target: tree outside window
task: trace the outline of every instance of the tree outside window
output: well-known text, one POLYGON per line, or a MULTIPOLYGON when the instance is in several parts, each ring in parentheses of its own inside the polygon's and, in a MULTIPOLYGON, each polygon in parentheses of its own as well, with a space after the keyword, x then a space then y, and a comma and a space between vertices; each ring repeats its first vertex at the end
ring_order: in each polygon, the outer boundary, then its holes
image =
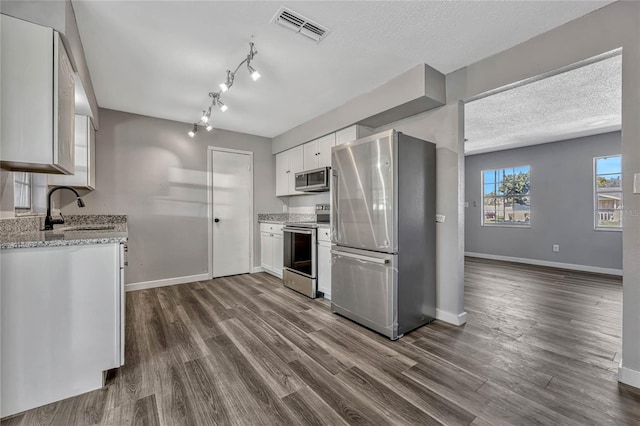
POLYGON ((482 171, 483 203, 483 212, 482 225, 530 226, 531 217, 531 197, 530 166, 521 166, 500 169, 486 170, 482 171))

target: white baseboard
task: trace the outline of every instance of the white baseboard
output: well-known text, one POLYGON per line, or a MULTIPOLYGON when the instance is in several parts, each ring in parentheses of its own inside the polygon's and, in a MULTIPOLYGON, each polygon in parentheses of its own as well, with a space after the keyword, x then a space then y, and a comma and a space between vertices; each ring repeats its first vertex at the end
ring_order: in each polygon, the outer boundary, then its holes
POLYGON ((183 284, 192 282, 209 280, 209 274, 205 273, 206 274, 202 274, 187 276, 179 277, 150 281, 127 284, 125 286, 125 290, 126 292, 152 288, 168 286, 172 285, 183 284))
POLYGON ((622 366, 622 360, 618 369, 618 381, 625 384, 638 388, 640 388, 640 371, 633 370, 622 366))
POLYGON ((548 261, 533 259, 497 255, 471 252, 465 252, 465 256, 486 259, 511 262, 527 264, 539 266, 551 267, 563 269, 612 275, 619 276, 623 276, 623 271, 619 269, 596 267, 586 265, 572 264, 548 261))
POLYGON ((264 268, 263 268, 259 266, 255 267, 252 267, 251 271, 250 273, 252 274, 257 273, 264 272, 264 268))
POLYGON ((458 326, 465 324, 467 319, 467 313, 465 312, 457 315, 440 309, 436 308, 436 319, 458 326))

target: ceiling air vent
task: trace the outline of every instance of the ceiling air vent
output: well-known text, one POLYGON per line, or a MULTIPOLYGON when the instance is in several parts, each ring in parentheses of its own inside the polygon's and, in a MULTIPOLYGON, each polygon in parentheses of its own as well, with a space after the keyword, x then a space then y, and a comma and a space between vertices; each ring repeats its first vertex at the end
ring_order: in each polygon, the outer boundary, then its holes
POLYGON ((307 37, 319 43, 330 31, 329 29, 315 22, 314 22, 294 11, 285 7, 281 7, 273 18, 271 22, 276 23, 307 37))

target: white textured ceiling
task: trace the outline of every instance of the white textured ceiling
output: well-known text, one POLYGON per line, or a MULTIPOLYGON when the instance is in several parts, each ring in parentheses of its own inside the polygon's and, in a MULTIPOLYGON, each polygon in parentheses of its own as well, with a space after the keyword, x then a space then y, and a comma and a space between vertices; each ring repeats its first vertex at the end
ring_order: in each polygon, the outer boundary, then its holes
POLYGON ((563 140, 618 130, 621 128, 621 55, 613 57, 508 90, 465 104, 465 153, 469 155, 563 140))
POLYGON ((393 1, 255 2, 233 1, 73 1, 73 5, 98 101, 101 107, 186 122, 194 122, 209 101, 208 94, 225 78, 225 70, 235 66, 245 55, 252 34, 259 52, 253 63, 263 76, 256 84, 241 70, 232 89, 222 97, 230 110, 214 117, 214 127, 272 137, 336 107, 421 63, 426 63, 445 74, 508 48, 606 5, 612 1, 435 1, 413 2, 393 1), (329 28, 332 32, 319 44, 269 22, 280 6, 286 6, 329 28))

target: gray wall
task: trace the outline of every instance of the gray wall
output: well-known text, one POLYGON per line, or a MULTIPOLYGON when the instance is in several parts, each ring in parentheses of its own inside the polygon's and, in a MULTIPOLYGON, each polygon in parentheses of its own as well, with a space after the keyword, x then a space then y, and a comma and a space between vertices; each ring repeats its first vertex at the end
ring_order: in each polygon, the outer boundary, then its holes
POLYGON ((454 103, 374 129, 378 132, 393 128, 406 134, 436 143, 436 213, 446 215, 445 223, 436 223, 436 262, 437 318, 458 325, 466 322, 466 313, 464 309, 464 245, 463 232, 464 220, 463 211, 460 207, 464 191, 464 158, 462 154, 462 109, 460 104, 454 103))
POLYGON ((613 132, 604 134, 466 157, 466 199, 470 206, 466 209, 465 232, 465 246, 467 252, 505 256, 622 270, 622 233, 614 231, 594 231, 593 171, 593 157, 620 154, 621 150, 621 132, 613 132), (481 171, 521 165, 531 165, 531 228, 514 228, 490 226, 481 226, 482 204, 481 171), (552 244, 559 244, 560 252, 552 252, 552 244))
POLYGON ((625 211, 631 213, 626 218, 623 236, 623 307, 622 356, 619 378, 626 383, 640 387, 640 263, 640 214, 640 196, 633 194, 633 175, 640 172, 640 80, 640 2, 616 2, 493 56, 485 59, 447 75, 447 99, 449 103, 471 98, 492 90, 549 72, 615 49, 622 47, 622 143, 625 211))
POLYGON ((65 214, 127 214, 129 222, 129 267, 127 271, 127 284, 207 273, 208 266, 207 203, 207 146, 214 146, 254 152, 254 264, 260 265, 260 244, 257 212, 282 212, 282 202, 275 197, 275 179, 272 165, 271 140, 267 138, 215 129, 211 132, 201 131, 193 139, 187 136, 188 124, 110 110, 101 109, 102 125, 96 137, 96 190, 85 194, 86 208, 80 209, 65 195, 63 210, 65 214))

